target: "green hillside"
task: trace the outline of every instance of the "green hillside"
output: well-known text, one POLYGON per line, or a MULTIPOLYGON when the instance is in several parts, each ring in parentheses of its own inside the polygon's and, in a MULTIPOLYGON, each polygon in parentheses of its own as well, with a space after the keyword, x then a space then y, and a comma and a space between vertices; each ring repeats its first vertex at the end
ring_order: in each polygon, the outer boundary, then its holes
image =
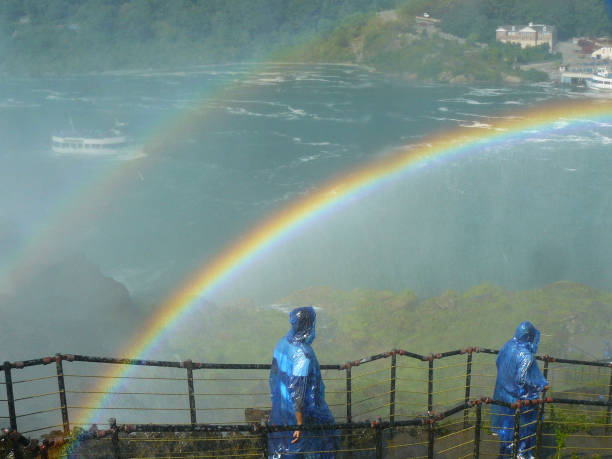
POLYGON ((165 68, 215 62, 232 62, 244 60, 264 60, 272 50, 286 48, 332 28, 344 17, 351 14, 396 7, 398 0, 248 0, 35 0, 3 0, 0 4, 0 73, 19 74, 63 74, 122 69, 165 68))
POLYGON ((556 25, 560 40, 576 36, 599 36, 611 34, 612 26, 605 2, 601 0, 311 0, 175 0, 5 0, 0 3, 0 73, 24 75, 84 73, 93 71, 144 68, 164 68, 208 63, 274 59, 281 54, 289 59, 362 62, 380 69, 421 79, 445 80, 498 80, 508 75, 530 80, 543 78, 541 74, 512 72, 511 65, 515 60, 534 59, 515 49, 494 47, 487 51, 474 43, 494 44, 494 29, 500 24, 538 22, 556 25), (456 40, 430 36, 414 29, 414 16, 427 12, 439 20, 438 26, 442 32, 467 40, 464 44, 456 40), (389 21, 391 11, 397 11, 398 20, 389 21))
MULTIPOLYGON (((381 14, 359 14, 353 15, 332 31, 294 49, 284 57, 289 60, 320 62, 354 62, 367 65, 383 72, 397 75, 410 80, 452 82, 450 83, 542 81, 549 79, 545 73, 536 71, 521 71, 520 64, 562 59, 559 55, 551 54, 547 45, 522 50, 519 45, 497 43, 494 39, 488 43, 475 41, 481 34, 470 34, 465 38, 445 32, 445 27, 449 24, 439 19, 430 24, 416 21, 416 13, 421 15, 425 8, 412 6, 414 2, 407 2, 402 8, 381 14)), ((430 6, 443 2, 431 2, 430 6)))
MULTIPOLYGON (((488 284, 479 285, 464 292, 449 291, 437 297, 421 300, 410 291, 397 292, 366 290, 341 291, 325 287, 311 288, 294 293, 280 301, 288 310, 294 306, 313 305, 319 308, 315 346, 321 362, 338 363, 367 356, 395 348, 399 348, 422 354, 427 354, 472 346, 499 348, 512 337, 518 323, 529 319, 543 334, 538 353, 585 359, 600 358, 605 341, 612 335, 612 294, 592 289, 584 285, 567 282, 556 282, 540 289, 514 292, 488 284)), ((255 361, 268 362, 274 343, 288 331, 288 315, 278 310, 246 303, 206 309, 205 316, 195 320, 203 327, 209 353, 205 360, 243 362, 255 361), (229 336, 232 344, 227 346, 229 336)))

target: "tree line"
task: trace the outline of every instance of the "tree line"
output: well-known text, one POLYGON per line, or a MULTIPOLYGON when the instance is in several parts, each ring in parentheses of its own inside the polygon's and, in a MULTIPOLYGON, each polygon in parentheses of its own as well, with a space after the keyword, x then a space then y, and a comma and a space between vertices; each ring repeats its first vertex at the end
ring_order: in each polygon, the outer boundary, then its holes
POLYGON ((312 35, 331 29, 343 18, 357 11, 373 11, 395 7, 400 0, 176 0, 170 2, 165 0, 1 0, 0 5, 0 71, 15 73, 40 71, 67 72, 131 67, 196 64, 206 62, 231 61, 261 58, 276 49, 289 46, 312 35))
POLYGON ((53 72, 66 73, 123 68, 154 67, 255 59, 264 59, 275 53, 329 33, 355 14, 371 14, 376 11, 395 8, 418 12, 428 11, 441 19, 443 30, 459 36, 485 42, 494 40, 494 30, 500 24, 533 22, 556 25, 560 39, 581 35, 598 36, 609 34, 612 30, 609 13, 605 0, 268 0, 82 0, 2 0, 0 6, 0 73, 36 73, 53 72))
POLYGON ((434 2, 442 21, 443 27, 447 32, 466 38, 470 37, 477 41, 489 42, 495 39, 495 30, 499 25, 521 24, 525 25, 531 23, 554 25, 557 29, 558 39, 565 40, 579 36, 599 37, 612 34, 612 26, 610 6, 611 1, 601 0, 456 0, 452 1, 434 2))

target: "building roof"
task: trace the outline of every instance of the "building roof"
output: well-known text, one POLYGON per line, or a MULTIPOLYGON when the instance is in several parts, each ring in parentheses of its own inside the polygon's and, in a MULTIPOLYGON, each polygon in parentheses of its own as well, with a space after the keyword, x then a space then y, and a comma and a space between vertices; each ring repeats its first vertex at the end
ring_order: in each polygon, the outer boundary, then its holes
POLYGON ((527 25, 501 25, 495 30, 498 31, 533 32, 543 33, 544 32, 552 32, 555 30, 555 26, 548 25, 542 24, 533 24, 531 23, 527 25))

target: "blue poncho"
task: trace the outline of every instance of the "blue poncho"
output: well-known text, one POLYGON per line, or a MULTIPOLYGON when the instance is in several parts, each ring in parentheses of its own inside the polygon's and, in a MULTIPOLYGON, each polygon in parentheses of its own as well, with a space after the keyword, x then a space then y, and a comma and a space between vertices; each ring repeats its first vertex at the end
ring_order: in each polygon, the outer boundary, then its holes
MULTIPOLYGON (((325 387, 321 377, 320 366, 311 345, 315 337, 315 326, 316 316, 313 307, 295 308, 290 314, 291 329, 275 346, 270 376, 270 386, 272 405, 270 420, 271 425, 297 425, 295 411, 303 413, 303 424, 327 424, 334 423, 334 418, 325 400, 325 387)), ((303 431, 300 438, 295 444, 291 444, 293 431, 271 433, 269 437, 269 457, 286 459, 301 458, 333 458, 337 446, 338 440, 335 432, 309 432, 303 431), (298 452, 303 454, 291 454, 298 452)))
MULTIPOLYGON (((535 399, 548 383, 539 370, 535 357, 539 343, 540 333, 530 322, 523 322, 518 326, 514 337, 503 346, 496 360, 497 370, 497 376, 494 395, 493 399, 509 403, 514 403, 518 400, 526 400, 535 399)), ((510 408, 496 405, 492 405, 491 428, 500 438, 500 453, 504 455, 512 454, 512 447, 514 420, 514 410, 510 408)), ((536 421, 538 410, 536 406, 521 406, 519 451, 525 457, 531 457, 534 453, 533 448, 535 444, 536 421)))

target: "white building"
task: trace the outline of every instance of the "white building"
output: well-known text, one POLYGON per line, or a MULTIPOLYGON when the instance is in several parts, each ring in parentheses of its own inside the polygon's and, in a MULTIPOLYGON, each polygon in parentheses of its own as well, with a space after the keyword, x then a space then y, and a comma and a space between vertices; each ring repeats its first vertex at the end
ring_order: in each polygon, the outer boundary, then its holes
POLYGON ((522 48, 537 46, 548 43, 551 53, 556 42, 556 30, 555 26, 529 23, 527 26, 515 25, 500 26, 496 30, 496 39, 501 42, 508 43, 515 43, 520 44, 522 48))
POLYGON ((610 47, 604 47, 594 51, 591 55, 592 59, 603 60, 608 60, 612 59, 612 48, 610 47))

